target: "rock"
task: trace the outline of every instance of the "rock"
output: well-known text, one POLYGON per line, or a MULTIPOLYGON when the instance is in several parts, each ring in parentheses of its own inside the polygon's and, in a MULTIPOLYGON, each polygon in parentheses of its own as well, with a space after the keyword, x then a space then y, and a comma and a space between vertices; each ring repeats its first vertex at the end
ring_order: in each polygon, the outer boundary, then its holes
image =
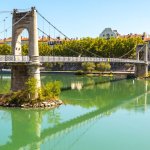
POLYGON ((3 101, 0 101, 0 106, 9 107, 15 107, 30 108, 40 108, 38 107, 43 108, 49 108, 50 109, 58 106, 64 103, 60 100, 48 100, 48 101, 33 103, 35 104, 29 103, 20 104, 8 103, 7 101, 7 103, 3 101))
POLYGON ((48 102, 42 102, 42 104, 45 106, 43 107, 47 107, 48 102))
POLYGON ((33 104, 33 108, 37 108, 37 104, 33 104))
POLYGON ((9 106, 9 103, 6 103, 2 106, 7 107, 9 106))
POLYGON ((0 106, 3 106, 4 104, 4 102, 0 102, 0 106))
POLYGON ((9 104, 10 107, 16 107, 16 104, 9 104))
POLYGON ((58 105, 60 105, 64 103, 60 100, 57 101, 58 105))
POLYGON ((26 108, 29 107, 29 104, 22 104, 21 106, 22 108, 26 108))
POLYGON ((49 103, 52 105, 50 106, 55 106, 57 105, 53 102, 49 103))
POLYGON ((51 104, 49 103, 48 102, 47 107, 51 107, 51 104))
POLYGON ((23 104, 20 106, 24 108, 26 106, 23 104))
POLYGON ((46 105, 48 102, 42 102, 42 104, 46 105))
POLYGON ((42 103, 38 106, 43 107, 44 107, 44 103, 43 105, 42 103))

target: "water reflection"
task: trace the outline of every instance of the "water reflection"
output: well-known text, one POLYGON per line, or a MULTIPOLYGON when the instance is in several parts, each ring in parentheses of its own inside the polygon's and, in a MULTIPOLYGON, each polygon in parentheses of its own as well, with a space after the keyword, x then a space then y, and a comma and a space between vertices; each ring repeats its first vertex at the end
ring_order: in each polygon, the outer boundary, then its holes
POLYGON ((101 84, 96 84, 92 89, 92 86, 91 85, 89 89, 89 86, 83 85, 83 89, 80 91, 77 90, 65 91, 62 93, 61 98, 64 99, 65 102, 74 105, 79 105, 86 108, 95 107, 100 108, 106 106, 111 103, 118 103, 122 102, 122 103, 127 100, 133 99, 133 98, 138 96, 148 91, 149 91, 150 88, 149 81, 136 80, 134 84, 133 85, 133 80, 126 80, 124 81, 108 82, 101 84))
POLYGON ((3 93, 8 93, 10 88, 10 75, 6 75, 0 74, 0 94, 3 93))
MULTIPOLYGON (((48 149, 50 148, 56 150, 65 150, 70 149, 75 146, 80 139, 80 137, 84 136, 94 124, 96 124, 99 119, 108 116, 112 115, 117 109, 119 106, 123 109, 141 111, 146 111, 150 102, 149 85, 148 81, 142 82, 144 81, 136 81, 132 87, 134 81, 125 82, 124 84, 121 82, 112 83, 102 88, 98 85, 93 91, 86 89, 80 91, 85 97, 85 90, 89 97, 92 94, 92 102, 90 98, 81 101, 71 100, 66 101, 67 104, 76 105, 80 105, 80 108, 74 106, 73 110, 75 113, 74 117, 72 117, 66 120, 63 120, 64 111, 61 110, 66 109, 64 110, 68 111, 68 116, 71 111, 68 110, 73 108, 69 105, 63 106, 58 109, 52 110, 31 110, 9 109, 5 109, 1 108, 0 110, 7 115, 3 116, 1 113, 1 118, 5 118, 5 120, 1 119, 6 125, 9 119, 10 123, 9 123, 11 131, 9 137, 7 135, 5 138, 7 137, 6 141, 0 144, 0 149, 23 149, 48 149), (95 106, 98 108, 88 112, 79 114, 78 112, 82 110, 81 108, 86 106, 91 107, 95 106), (118 87, 123 87, 125 91, 124 91, 118 87), (108 91, 108 87, 112 88, 108 91), (137 87, 140 85, 139 90, 137 87), (95 95, 99 97, 93 97, 95 95)), ((0 128, 2 127, 2 123, 0 123, 0 128)), ((2 140, 3 135, 0 135, 2 140)))
POLYGON ((77 81, 75 82, 71 82, 71 88, 72 90, 76 89, 80 91, 83 87, 83 82, 77 81))
MULTIPOLYGON (((104 139, 106 130, 100 126, 104 123, 100 121, 113 116, 119 109, 129 111, 127 112, 145 113, 149 111, 150 97, 149 91, 150 89, 150 85, 149 81, 139 80, 128 80, 112 82, 98 83, 105 80, 97 78, 75 78, 71 76, 68 76, 67 86, 71 86, 73 90, 67 90, 62 93, 60 98, 64 100, 65 104, 59 108, 54 110, 31 110, 9 109, 0 108, 0 149, 3 150, 33 149, 50 150, 72 150, 70 149, 77 150, 76 149, 80 150, 85 149, 84 145, 87 145, 86 149, 91 150, 91 144, 94 150, 105 149, 99 146, 100 141, 104 139), (90 137, 94 140, 95 145, 92 145, 90 137), (85 142, 86 140, 86 144, 82 144, 85 142)), ((109 123, 105 122, 104 126, 118 122, 113 117, 109 123)), ((10 81, 3 79, 1 83, 4 85, 10 81)), ((49 75, 48 79, 54 80, 54 76, 50 77, 49 75)), ((65 83, 67 77, 63 77, 64 83, 65 83)), ((0 86, 1 90, 3 90, 3 86, 0 86)), ((121 128, 117 128, 117 130, 121 130, 121 128)), ((109 133, 113 132, 113 128, 109 133)), ((45 83, 46 82, 45 78, 43 79, 45 83)), ((104 144, 109 145, 107 142, 104 144)), ((128 122, 126 119, 124 122, 128 122)), ((120 139, 119 135, 117 139, 120 139)), ((59 79, 58 75, 56 78, 59 79)), ((109 136, 106 138, 109 139, 109 136)), ((121 117, 123 116, 119 114, 121 117)), ((117 124, 113 125, 116 126, 117 124)))
MULTIPOLYGON (((71 89, 76 89, 80 91, 83 87, 83 86, 90 89, 94 88, 95 84, 107 81, 113 80, 115 77, 110 78, 106 77, 81 77, 73 75, 69 75, 65 74, 66 75, 60 74, 42 74, 41 76, 42 84, 44 84, 49 81, 53 81, 57 80, 62 82, 62 88, 66 88, 70 90, 71 89)), ((10 87, 10 83, 11 79, 10 74, 0 74, 1 78, 0 79, 0 93, 9 92, 10 87), (5 87, 5 90, 2 88, 5 87)))

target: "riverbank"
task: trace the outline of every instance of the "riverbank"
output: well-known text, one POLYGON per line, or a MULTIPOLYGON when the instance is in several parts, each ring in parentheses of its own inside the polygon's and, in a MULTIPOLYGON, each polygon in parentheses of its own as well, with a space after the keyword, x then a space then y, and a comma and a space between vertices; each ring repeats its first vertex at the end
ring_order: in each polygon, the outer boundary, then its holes
MULTIPOLYGON (((134 74, 134 71, 93 71, 92 74, 126 74, 124 75, 129 74, 134 74)), ((40 73, 44 73, 45 75, 45 73, 56 74, 67 74, 65 73, 70 74, 75 74, 79 72, 78 70, 76 71, 47 71, 41 70, 40 73)), ((11 74, 11 69, 3 69, 0 73, 1 74, 11 74)))

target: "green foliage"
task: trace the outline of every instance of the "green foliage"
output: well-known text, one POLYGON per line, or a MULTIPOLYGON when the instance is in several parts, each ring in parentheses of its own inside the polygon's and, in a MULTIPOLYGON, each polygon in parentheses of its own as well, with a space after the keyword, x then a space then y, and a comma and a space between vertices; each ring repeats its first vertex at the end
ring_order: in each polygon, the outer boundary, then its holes
POLYGON ((51 48, 48 44, 44 43, 39 43, 39 52, 40 56, 47 56, 45 55, 50 56, 52 55, 52 50, 53 52, 52 46, 51 48))
POLYGON ((106 62, 100 62, 102 63, 97 63, 96 65, 96 69, 100 71, 107 71, 111 69, 111 67, 110 63, 106 62))
POLYGON ((26 86, 24 90, 21 90, 16 92, 12 92, 6 99, 9 103, 16 104, 21 105, 19 104, 27 103, 31 103, 43 101, 52 100, 57 100, 59 95, 60 95, 61 90, 60 89, 61 84, 60 83, 59 81, 49 82, 44 86, 41 86, 43 87, 37 89, 36 84, 37 86, 37 80, 34 78, 29 78, 27 82, 26 81, 26 86), (37 99, 36 97, 35 99, 35 95, 38 95, 37 99))
POLYGON ((89 72, 91 72, 95 70, 95 63, 91 62, 84 62, 86 63, 82 63, 83 70, 89 72))
POLYGON ((51 70, 52 66, 53 68, 53 63, 46 62, 42 64, 42 67, 45 67, 46 70, 51 70))
POLYGON ((28 46, 28 44, 24 44, 23 46, 22 44, 22 55, 25 55, 23 56, 28 55, 29 44, 28 46))
POLYGON ((28 95, 30 100, 31 99, 34 98, 37 91, 37 86, 36 88, 37 82, 38 81, 34 78, 29 78, 27 82, 25 83, 26 85, 25 91, 28 95))
POLYGON ((12 92, 12 93, 8 100, 10 103, 21 104, 26 102, 30 102, 36 99, 34 97, 35 95, 38 91, 37 87, 36 89, 37 80, 34 78, 29 78, 27 82, 26 83, 25 82, 26 86, 24 90, 20 90, 16 92, 12 92))
POLYGON ((124 65, 126 68, 127 69, 135 66, 132 64, 127 63, 127 64, 124 65))
POLYGON ((4 45, 0 45, 0 55, 11 55, 12 54, 11 50, 11 46, 10 46, 6 44, 2 44, 4 45))
POLYGON ((93 57, 94 55, 95 54, 100 57, 119 57, 127 53, 129 53, 123 58, 135 58, 136 47, 138 44, 142 44, 144 43, 140 37, 128 38, 112 38, 108 40, 101 38, 91 38, 87 37, 89 38, 84 38, 79 40, 65 41, 60 45, 58 45, 54 46, 54 54, 60 56, 86 56, 93 57))
MULTIPOLYGON (((136 47, 138 44, 142 44, 144 43, 142 39, 140 37, 120 38, 111 38, 108 40, 107 40, 103 38, 94 38, 86 37, 88 38, 83 38, 79 40, 63 41, 62 44, 58 44, 53 46, 48 45, 47 43, 39 43, 39 52, 41 56, 53 56, 51 55, 60 56, 77 56, 75 57, 81 56, 85 57, 83 56, 93 57, 94 55, 95 54, 100 57, 119 57, 127 53, 129 53, 123 58, 135 58, 136 51, 136 47)), ((11 47, 5 44, 0 46, 0 55, 6 55, 11 54, 11 47)), ((22 46, 22 53, 23 55, 27 55, 28 53, 28 44, 26 44, 22 46)))
POLYGON ((61 85, 59 81, 54 81, 53 83, 51 82, 47 83, 43 88, 42 86, 42 93, 43 97, 45 97, 47 99, 57 99, 61 91, 60 90, 60 85, 61 85))
POLYGON ((36 89, 36 82, 37 82, 34 78, 30 78, 26 83, 26 89, 21 91, 15 92, 13 92, 11 98, 8 100, 12 103, 23 104, 21 103, 28 102, 37 101, 54 100, 58 99, 58 97, 61 91, 60 88, 60 82, 58 81, 50 82, 48 83, 44 86, 38 89, 36 89), (33 98, 35 94, 37 94, 38 92, 38 98, 36 99, 33 98))
POLYGON ((11 95, 8 99, 9 102, 15 104, 21 104, 27 102, 29 102, 29 98, 28 100, 27 95, 25 91, 19 90, 21 91, 13 92, 11 95))

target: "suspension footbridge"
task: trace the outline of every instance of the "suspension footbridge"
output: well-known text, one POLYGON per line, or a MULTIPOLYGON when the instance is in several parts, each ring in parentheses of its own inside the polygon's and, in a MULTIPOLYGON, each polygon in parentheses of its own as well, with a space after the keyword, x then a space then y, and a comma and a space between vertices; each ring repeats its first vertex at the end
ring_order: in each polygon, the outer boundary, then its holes
POLYGON ((11 90, 14 91, 21 90, 24 86, 25 82, 27 81, 29 77, 33 77, 38 81, 37 83, 37 87, 41 87, 40 76, 40 67, 41 63, 46 63, 44 62, 53 63, 57 62, 70 63, 94 62, 96 63, 100 62, 121 63, 127 63, 134 64, 136 67, 135 72, 136 76, 148 76, 148 67, 150 62, 148 61, 149 45, 145 44, 141 49, 137 49, 136 54, 136 59, 123 59, 122 57, 126 55, 126 54, 118 58, 103 58, 97 55, 93 52, 88 52, 94 57, 80 57, 79 53, 71 49, 69 50, 71 51, 77 54, 78 54, 79 57, 57 56, 39 56, 38 41, 38 31, 52 39, 53 38, 40 28, 38 26, 37 19, 37 15, 41 17, 45 22, 60 34, 65 37, 65 39, 71 40, 70 39, 70 38, 59 29, 55 26, 47 19, 34 7, 31 8, 31 9, 27 11, 23 10, 24 11, 15 9, 11 12, 13 16, 12 17, 12 24, 10 27, 6 28, 2 31, 0 33, 4 33, 6 32, 12 28, 12 54, 14 55, 0 55, 0 63, 6 63, 11 66, 12 76, 11 80, 12 78, 11 90), (21 34, 25 28, 26 29, 27 29, 29 36, 29 43, 28 56, 24 56, 22 55, 21 34), (142 59, 139 59, 141 54, 140 55, 141 51, 143 54, 142 59))

